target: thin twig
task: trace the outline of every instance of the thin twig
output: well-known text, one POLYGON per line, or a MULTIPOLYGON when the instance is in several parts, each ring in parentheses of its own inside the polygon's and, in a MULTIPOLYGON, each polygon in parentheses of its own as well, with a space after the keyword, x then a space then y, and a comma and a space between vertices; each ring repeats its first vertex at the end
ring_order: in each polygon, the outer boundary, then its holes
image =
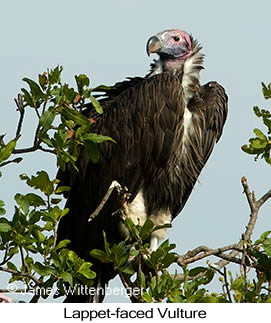
POLYGON ((12 258, 12 256, 8 257, 7 256, 7 255, 9 251, 9 246, 7 246, 5 250, 5 252, 2 262, 0 262, 0 266, 4 265, 8 260, 12 258))
POLYGON ((38 107, 33 108, 35 109, 36 114, 39 120, 41 117, 41 116, 37 108, 38 107))
POLYGON ((247 200, 249 204, 251 210, 252 212, 255 208, 255 204, 252 193, 251 192, 248 185, 246 177, 243 176, 241 179, 242 187, 243 185, 244 192, 247 198, 247 200))
POLYGON ((25 263, 24 253, 23 255, 23 250, 22 246, 19 246, 19 248, 21 259, 22 264, 25 269, 26 267, 26 269, 29 273, 29 268, 26 262, 25 263))
POLYGON ((0 289, 0 293, 5 293, 5 294, 9 293, 13 294, 14 293, 24 293, 27 291, 24 289, 20 289, 12 290, 12 291, 8 289, 0 289))
POLYGON ((229 284, 227 278, 227 272, 225 266, 224 268, 223 276, 224 278, 225 286, 227 295, 230 302, 231 304, 232 302, 232 300, 229 288, 229 284))
POLYGON ((33 145, 32 147, 20 149, 14 149, 12 153, 15 154, 19 154, 33 152, 39 149, 39 145, 33 145))
POLYGON ((52 153, 53 154, 57 155, 56 151, 52 149, 48 149, 44 148, 41 146, 40 145, 38 149, 44 152, 52 153))
MULTIPOLYGON (((222 258, 222 259, 229 258, 229 255, 223 254, 223 252, 231 250, 238 250, 238 253, 241 252, 240 247, 239 249, 239 244, 234 244, 232 245, 231 245, 219 248, 213 249, 206 246, 201 246, 189 251, 184 255, 180 256, 177 257, 177 262, 179 265, 184 266, 188 264, 199 260, 212 255, 222 258)), ((233 256, 232 260, 236 262, 237 261, 233 256)))
POLYGON ((14 99, 15 102, 17 107, 20 114, 20 116, 17 127, 15 138, 15 140, 18 140, 21 135, 21 131, 25 112, 22 100, 22 95, 20 94, 19 93, 17 99, 14 99))
POLYGON ((135 287, 135 286, 130 280, 126 274, 122 272, 118 272, 119 276, 122 283, 126 289, 127 291, 131 292, 132 289, 132 292, 130 296, 130 299, 132 303, 139 303, 144 302, 141 297, 141 295, 138 296, 134 295, 133 291, 135 287))
POLYGON ((257 202, 257 205, 259 209, 270 197, 271 199, 271 190, 270 190, 262 196, 257 202))
POLYGON ((30 299, 29 303, 37 303, 40 297, 40 295, 38 294, 34 294, 32 298, 30 299))
POLYGON ((113 181, 110 186, 101 202, 96 209, 89 217, 88 222, 92 221, 100 212, 111 195, 114 189, 117 187, 121 188, 121 186, 117 181, 113 181))
POLYGON ((11 274, 14 274, 20 276, 27 277, 31 279, 39 286, 41 285, 41 281, 39 280, 33 275, 29 273, 26 273, 11 269, 10 268, 0 267, 0 271, 7 272, 11 274))

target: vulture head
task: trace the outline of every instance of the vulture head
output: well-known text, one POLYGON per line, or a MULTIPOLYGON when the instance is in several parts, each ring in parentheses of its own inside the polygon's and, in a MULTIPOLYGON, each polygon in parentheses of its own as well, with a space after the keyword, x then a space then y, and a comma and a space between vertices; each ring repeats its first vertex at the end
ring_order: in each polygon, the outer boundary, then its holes
POLYGON ((147 43, 146 49, 148 55, 153 54, 157 54, 160 59, 154 62, 152 71, 152 75, 160 73, 166 71, 177 71, 183 68, 184 64, 191 59, 194 54, 199 54, 201 55, 196 55, 198 59, 201 56, 200 63, 202 63, 203 59, 203 55, 198 52, 202 49, 197 42, 192 37, 192 36, 181 30, 177 29, 173 29, 169 30, 166 30, 155 35, 150 38, 147 43))
POLYGON ((147 54, 155 53, 159 55, 161 59, 184 60, 190 56, 192 51, 191 46, 191 38, 186 32, 176 29, 172 30, 168 30, 161 32, 154 36, 149 39, 147 43, 147 54))

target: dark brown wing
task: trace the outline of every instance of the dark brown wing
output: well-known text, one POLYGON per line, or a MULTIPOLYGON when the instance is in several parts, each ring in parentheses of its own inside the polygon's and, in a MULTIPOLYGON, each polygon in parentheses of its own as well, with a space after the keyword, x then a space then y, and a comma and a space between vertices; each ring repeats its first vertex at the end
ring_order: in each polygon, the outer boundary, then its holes
POLYGON ((228 110, 228 98, 223 87, 216 82, 210 82, 202 86, 197 96, 194 97, 189 103, 188 107, 193 116, 192 123, 193 130, 191 134, 191 139, 187 149, 188 153, 186 157, 180 160, 180 167, 182 170, 182 182, 178 185, 182 189, 179 195, 181 199, 176 199, 173 210, 173 217, 176 217, 181 211, 185 205, 202 170, 214 148, 216 142, 220 139, 227 116, 228 110))
MULTIPOLYGON (((178 78, 168 73, 160 74, 147 79, 143 79, 134 85, 122 90, 119 95, 114 95, 103 102, 104 112, 93 125, 92 131, 98 133, 112 137, 118 143, 106 142, 99 145, 101 153, 101 161, 97 164, 91 163, 85 150, 81 151, 78 162, 79 174, 68 170, 58 176, 63 181, 68 181, 71 188, 66 205, 71 211, 61 220, 58 230, 58 240, 71 239, 71 249, 76 251, 81 257, 88 258, 90 250, 95 248, 104 249, 103 230, 107 233, 108 240, 115 243, 121 239, 116 220, 112 213, 120 207, 112 195, 98 216, 91 223, 87 221, 89 216, 98 206, 113 180, 117 180, 122 185, 127 187, 133 198, 142 186, 145 178, 151 178, 154 168, 165 168, 172 151, 172 144, 177 125, 181 122, 184 110, 183 93, 178 78)), ((115 275, 112 267, 96 262, 93 258, 94 266, 93 270, 100 273, 103 278, 102 284, 104 284, 115 275)), ((90 107, 89 114, 93 113, 90 107)))
POLYGON ((215 143, 218 142, 222 134, 223 127, 227 117, 228 111, 228 98, 223 87, 216 82, 209 82, 202 87, 201 97, 206 107, 206 127, 204 131, 204 149, 205 163, 210 155, 213 149, 215 143))

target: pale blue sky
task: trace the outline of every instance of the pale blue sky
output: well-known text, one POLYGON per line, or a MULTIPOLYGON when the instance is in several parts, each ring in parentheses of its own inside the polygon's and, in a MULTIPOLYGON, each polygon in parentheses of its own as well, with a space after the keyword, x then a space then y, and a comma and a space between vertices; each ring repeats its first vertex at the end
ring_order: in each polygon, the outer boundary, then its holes
MULTIPOLYGON (((193 193, 181 215, 175 220, 169 234, 170 241, 176 243, 178 252, 183 252, 202 244, 214 247, 237 241, 248 220, 248 207, 240 182, 241 175, 247 176, 249 183, 259 196, 270 188, 271 169, 261 161, 255 163, 253 158, 243 153, 239 147, 246 142, 254 128, 260 126, 260 121, 253 116, 252 107, 256 105, 268 107, 261 94, 260 81, 271 82, 271 67, 270 20, 271 4, 269 0, 249 1, 169 1, 132 1, 124 0, 106 1, 39 1, 30 0, 2 2, 1 6, 0 19, 1 41, 0 62, 1 108, 0 133, 7 133, 10 138, 14 135, 18 117, 13 100, 23 85, 22 77, 34 78, 48 67, 55 67, 58 63, 64 66, 63 76, 66 82, 73 83, 73 74, 85 73, 89 75, 95 85, 103 83, 109 85, 128 76, 141 76, 147 73, 151 59, 145 54, 145 44, 149 37, 165 29, 179 28, 191 33, 203 46, 203 51, 206 55, 205 68, 201 75, 202 83, 212 80, 220 82, 225 88, 229 97, 229 116, 221 140, 215 149, 197 184, 193 193)), ((12 165, 4 169, 0 187, 0 198, 7 202, 10 215, 13 209, 13 197, 16 192, 25 192, 25 184, 18 182, 18 175, 24 172, 30 175, 41 169, 46 169, 53 177, 57 171, 54 160, 41 153, 25 156, 25 161, 18 166, 12 165)), ((261 232, 271 229, 270 201, 263 208, 255 230, 255 239, 261 232)), ((21 144, 27 145, 32 138, 32 128, 34 115, 30 116, 24 127, 25 138, 21 139, 21 144)), ((7 276, 0 273, 0 287, 5 288, 7 276)))

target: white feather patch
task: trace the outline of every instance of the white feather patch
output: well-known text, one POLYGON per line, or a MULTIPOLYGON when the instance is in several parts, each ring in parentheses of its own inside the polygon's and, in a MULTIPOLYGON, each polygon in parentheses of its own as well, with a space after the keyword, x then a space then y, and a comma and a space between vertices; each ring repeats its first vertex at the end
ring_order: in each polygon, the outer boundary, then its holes
MULTIPOLYGON (((145 204, 143 194, 140 190, 133 202, 128 205, 127 212, 127 217, 131 219, 133 223, 143 225, 148 218, 146 212, 145 204)), ((160 211, 153 214, 149 217, 153 222, 155 226, 167 224, 171 222, 172 217, 170 212, 164 212, 160 211)), ((154 251, 158 248, 160 241, 166 237, 166 229, 155 230, 151 235, 150 244, 150 249, 154 251)), ((122 222, 120 225, 120 231, 125 237, 129 237, 129 232, 122 222)))
POLYGON ((194 68, 195 65, 198 65, 197 61, 199 60, 202 55, 200 52, 197 52, 196 54, 186 60, 184 64, 184 72, 182 82, 182 87, 183 87, 186 104, 188 103, 189 99, 191 99, 193 92, 190 91, 189 86, 194 83, 193 82, 191 79, 191 77, 195 78, 199 80, 200 76, 200 70, 194 68))
MULTIPOLYGON (((134 224, 139 224, 142 226, 145 222, 147 218, 147 217, 144 200, 143 196, 142 191, 139 191, 139 192, 132 202, 133 203, 128 204, 127 211, 127 217, 131 219, 132 220, 134 224)), ((120 231, 121 233, 125 238, 129 236, 129 232, 125 225, 122 223, 120 223, 120 231)))
POLYGON ((192 114, 189 110, 189 109, 185 107, 184 115, 183 117, 184 121, 183 124, 184 128, 183 139, 183 143, 186 143, 188 137, 189 131, 190 126, 192 118, 192 114))
POLYGON ((151 74, 148 76, 150 77, 154 75, 161 74, 163 71, 163 65, 160 59, 158 60, 154 60, 154 67, 151 74))
POLYGON ((138 224, 143 225, 145 222, 147 218, 144 200, 143 196, 142 191, 139 191, 139 192, 131 204, 128 205, 128 217, 136 224, 138 224))

